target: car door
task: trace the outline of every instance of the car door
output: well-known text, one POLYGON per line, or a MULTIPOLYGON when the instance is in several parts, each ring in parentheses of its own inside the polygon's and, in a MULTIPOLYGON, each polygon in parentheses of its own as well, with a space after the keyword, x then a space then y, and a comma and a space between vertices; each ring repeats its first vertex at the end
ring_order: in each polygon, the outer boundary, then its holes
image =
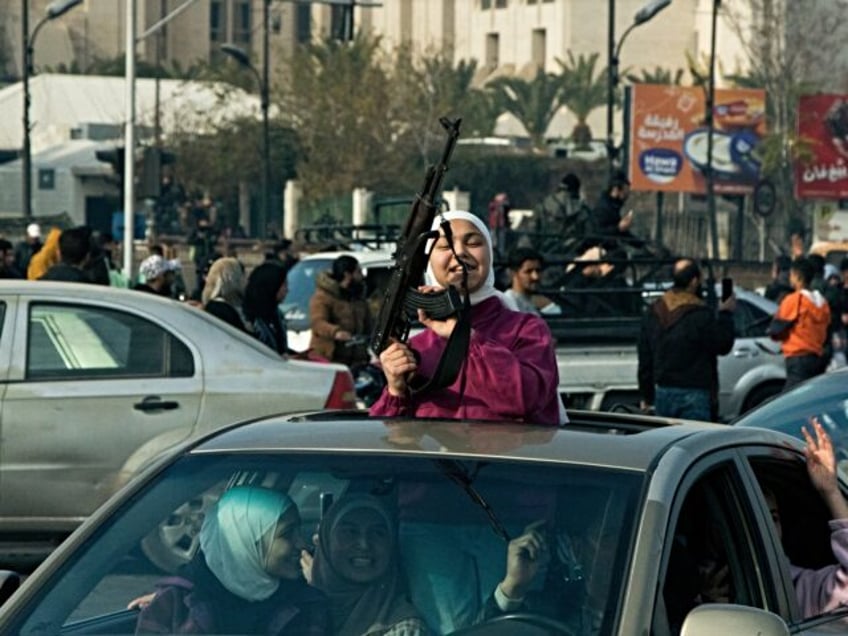
POLYGON ((848 632, 848 611, 843 607, 848 598, 848 586, 845 582, 847 567, 839 568, 839 561, 832 546, 844 544, 843 532, 833 532, 829 524, 832 516, 827 504, 811 483, 803 457, 787 449, 777 450, 771 447, 753 447, 745 450, 744 455, 746 485, 764 523, 764 536, 779 559, 775 574, 775 586, 787 598, 787 605, 779 613, 794 634, 827 634, 848 632), (829 600, 835 609, 820 606, 829 600), (793 578, 797 578, 800 594, 796 590, 793 578))
POLYGON ((757 403, 778 392, 785 377, 784 364, 779 344, 766 337, 765 331, 772 316, 744 295, 739 295, 734 313, 734 326, 735 338, 733 347, 730 353, 718 358, 720 385, 720 416, 723 421, 735 417, 742 412, 743 407, 754 407, 754 403, 745 404, 752 396, 752 390, 761 386, 761 394, 755 398, 757 403), (764 387, 770 387, 773 393, 766 392, 764 387))
POLYGON ((91 300, 60 301, 22 297, 15 310, 15 344, 0 414, 0 528, 55 530, 72 528, 128 479, 143 459, 188 437, 194 429, 203 394, 201 360, 194 347, 155 322, 154 317, 91 300), (152 449, 148 454, 140 450, 143 446, 152 449))
POLYGON ((685 618, 692 609, 704 603, 728 603, 758 608, 777 613, 786 612, 788 605, 782 588, 775 590, 774 573, 778 566, 769 545, 762 537, 761 522, 745 488, 737 453, 731 449, 711 454, 693 465, 680 484, 671 503, 671 514, 665 537, 651 633, 655 636, 673 636, 679 633, 685 618))

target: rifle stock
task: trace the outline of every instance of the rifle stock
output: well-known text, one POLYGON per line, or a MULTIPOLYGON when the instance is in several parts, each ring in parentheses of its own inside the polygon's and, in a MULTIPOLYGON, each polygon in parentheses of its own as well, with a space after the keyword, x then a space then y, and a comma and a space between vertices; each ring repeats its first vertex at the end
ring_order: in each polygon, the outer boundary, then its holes
POLYGON ((371 349, 378 355, 389 346, 392 339, 403 341, 407 339, 411 320, 405 306, 409 289, 415 290, 422 282, 428 258, 424 251, 427 239, 431 237, 431 227, 438 210, 438 201, 449 160, 459 137, 461 119, 451 120, 444 117, 439 120, 448 135, 442 155, 438 163, 427 168, 423 187, 413 203, 403 230, 398 240, 394 266, 385 292, 371 340, 371 349))

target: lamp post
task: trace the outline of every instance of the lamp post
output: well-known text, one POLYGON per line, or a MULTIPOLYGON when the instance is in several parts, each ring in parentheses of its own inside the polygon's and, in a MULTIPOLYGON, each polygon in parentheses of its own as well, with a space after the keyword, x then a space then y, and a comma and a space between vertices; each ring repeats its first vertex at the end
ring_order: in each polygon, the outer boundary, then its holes
POLYGON ((613 117, 615 97, 615 90, 619 82, 619 55, 623 44, 626 38, 633 29, 649 21, 670 4, 672 0, 652 0, 645 5, 636 12, 633 22, 624 32, 616 45, 615 40, 615 0, 609 0, 608 7, 608 68, 607 115, 607 148, 609 177, 614 172, 617 152, 614 141, 614 130, 613 117))
POLYGON ((49 5, 45 14, 36 25, 31 34, 29 32, 29 17, 28 0, 22 0, 22 25, 23 65, 22 72, 24 101, 23 106, 23 129, 24 133, 22 155, 22 195, 24 216, 28 218, 32 217, 31 184, 31 145, 30 136, 31 128, 29 114, 30 101, 29 80, 33 70, 33 58, 34 44, 38 33, 45 23, 61 16, 76 6, 82 3, 82 0, 56 0, 49 5))
POLYGON ((235 60, 242 66, 252 70, 260 86, 262 118, 262 134, 263 138, 262 151, 263 170, 262 181, 262 206, 259 218, 259 234, 261 238, 265 236, 267 222, 270 217, 270 195, 271 173, 269 124, 269 12, 270 0, 264 0, 263 5, 264 22, 263 39, 263 62, 261 74, 251 62, 248 53, 241 48, 231 44, 223 44, 220 49, 235 60))
POLYGON ((718 245, 718 232, 717 213, 715 197, 715 179, 713 161, 714 137, 715 70, 717 18, 721 0, 713 0, 712 5, 709 80, 706 102, 705 116, 708 134, 707 147, 707 168, 706 173, 707 199, 710 228, 712 258, 717 260, 719 256, 718 245))

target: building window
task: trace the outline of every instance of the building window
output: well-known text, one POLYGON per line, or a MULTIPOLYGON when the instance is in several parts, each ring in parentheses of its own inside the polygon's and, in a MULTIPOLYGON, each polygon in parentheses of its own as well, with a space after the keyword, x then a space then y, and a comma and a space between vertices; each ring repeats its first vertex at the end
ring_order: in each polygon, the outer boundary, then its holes
POLYGON ((508 0, 495 0, 495 8, 506 8, 508 3, 508 0))
POLYGON ((539 0, 527 0, 527 4, 529 5, 533 5, 537 4, 537 1, 539 0))
POLYGON ((483 10, 487 10, 491 8, 491 4, 492 0, 481 0, 481 9, 483 10))
POLYGON ((308 43, 311 39, 311 7, 307 4, 295 4, 296 16, 296 41, 299 43, 308 43))
POLYGON ((490 33, 486 35, 486 39, 485 62, 487 67, 493 69, 499 65, 499 34, 495 33, 490 33))
POLYGON ((531 46, 531 50, 532 60, 535 65, 540 68, 544 68, 546 59, 546 29, 535 29, 532 31, 531 46))
POLYGON ((250 49, 252 27, 251 12, 251 8, 249 0, 239 0, 234 7, 235 15, 233 34, 233 42, 246 49, 250 49))
POLYGON ((220 0, 212 0, 210 4, 210 39, 213 44, 226 42, 226 5, 220 0))

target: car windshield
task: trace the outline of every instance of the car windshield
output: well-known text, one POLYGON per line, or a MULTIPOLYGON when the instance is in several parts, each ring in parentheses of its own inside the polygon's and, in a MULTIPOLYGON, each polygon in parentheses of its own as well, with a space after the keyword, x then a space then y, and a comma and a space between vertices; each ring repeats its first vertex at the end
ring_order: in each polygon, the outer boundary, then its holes
POLYGON ((505 574, 508 538, 519 537, 530 523, 546 536, 552 549, 531 592, 540 605, 557 609, 556 618, 575 634, 610 634, 615 623, 633 537, 642 474, 575 465, 424 456, 357 456, 326 453, 233 453, 185 456, 115 512, 49 577, 12 630, 18 634, 96 633, 133 634, 139 611, 126 609, 130 600, 154 591, 163 577, 190 570, 204 554, 196 552, 202 519, 224 492, 235 486, 249 485, 288 493, 300 509, 302 540, 310 547, 329 500, 340 504, 354 495, 366 494, 380 501, 397 530, 398 556, 416 613, 438 634, 484 620, 479 612, 505 574))
POLYGON ((329 258, 316 258, 299 261, 288 273, 287 278, 288 292, 280 307, 287 322, 288 329, 299 331, 310 328, 309 313, 309 302, 315 290, 317 276, 319 272, 330 269, 333 259, 329 258))
POLYGON ((848 459, 848 391, 845 386, 848 376, 844 371, 822 375, 797 386, 790 391, 774 398, 740 418, 735 424, 741 426, 757 426, 779 431, 801 438, 801 427, 809 422, 810 417, 818 417, 831 436, 835 447, 844 459, 848 459))

